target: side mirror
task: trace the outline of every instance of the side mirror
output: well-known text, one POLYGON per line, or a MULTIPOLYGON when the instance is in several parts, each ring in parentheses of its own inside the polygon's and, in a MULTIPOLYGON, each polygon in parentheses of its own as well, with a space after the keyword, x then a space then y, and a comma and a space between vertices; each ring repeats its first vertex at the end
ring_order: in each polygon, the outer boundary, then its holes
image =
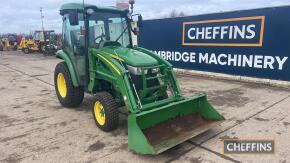
POLYGON ((141 15, 138 15, 138 20, 137 25, 138 27, 142 27, 143 25, 143 19, 141 15))
POLYGON ((135 4, 135 0, 129 0, 130 7, 131 9, 130 14, 134 13, 133 12, 134 4, 135 4))
POLYGON ((74 12, 69 13, 69 19, 70 25, 75 26, 75 25, 79 25, 78 17, 78 13, 76 11, 74 12))

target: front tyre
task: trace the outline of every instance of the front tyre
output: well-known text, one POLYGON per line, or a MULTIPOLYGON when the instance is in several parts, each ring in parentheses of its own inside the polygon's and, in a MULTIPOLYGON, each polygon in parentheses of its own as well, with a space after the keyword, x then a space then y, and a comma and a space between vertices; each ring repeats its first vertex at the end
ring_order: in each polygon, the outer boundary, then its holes
POLYGON ((65 62, 60 62, 62 63, 57 64, 54 74, 54 81, 56 93, 59 100, 61 104, 65 107, 69 107, 69 108, 78 106, 82 103, 84 96, 84 91, 83 87, 75 87, 72 82, 71 76, 65 62))
POLYGON ((116 103, 113 97, 107 92, 99 92, 101 93, 97 93, 94 97, 94 100, 91 107, 95 122, 97 126, 97 127, 106 132, 111 131, 117 128, 118 126, 119 119, 118 108, 116 103))

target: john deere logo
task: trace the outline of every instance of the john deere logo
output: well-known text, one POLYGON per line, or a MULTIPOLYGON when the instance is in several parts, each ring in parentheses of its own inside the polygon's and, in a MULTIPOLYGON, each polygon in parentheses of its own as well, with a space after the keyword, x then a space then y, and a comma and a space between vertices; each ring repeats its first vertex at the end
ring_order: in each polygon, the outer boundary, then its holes
POLYGON ((183 24, 183 28, 182 45, 185 46, 262 46, 263 40, 264 25, 265 17, 263 16, 255 16, 253 17, 247 17, 226 19, 212 20, 199 21, 185 22, 183 24))

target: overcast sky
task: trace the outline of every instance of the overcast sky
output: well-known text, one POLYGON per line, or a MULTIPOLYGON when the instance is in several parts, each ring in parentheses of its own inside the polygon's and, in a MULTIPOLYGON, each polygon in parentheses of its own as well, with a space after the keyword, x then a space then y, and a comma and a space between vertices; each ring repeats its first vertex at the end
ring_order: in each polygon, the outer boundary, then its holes
MULTIPOLYGON (((59 9, 62 4, 69 2, 82 2, 82 0, 10 0, 6 0, 1 2, 0 9, 1 12, 0 17, 0 33, 14 32, 19 33, 28 33, 41 28, 40 11, 40 7, 43 7, 44 21, 44 27, 47 29, 53 29, 61 33, 61 17, 59 14, 59 9)), ((178 12, 183 11, 187 15, 194 15, 208 13, 238 10, 285 5, 290 5, 290 0, 173 0, 136 0, 135 13, 141 13, 144 19, 151 19, 163 17, 167 17, 174 8, 178 12)), ((85 0, 85 3, 87 3, 105 6, 111 6, 116 4, 116 0, 85 0)))

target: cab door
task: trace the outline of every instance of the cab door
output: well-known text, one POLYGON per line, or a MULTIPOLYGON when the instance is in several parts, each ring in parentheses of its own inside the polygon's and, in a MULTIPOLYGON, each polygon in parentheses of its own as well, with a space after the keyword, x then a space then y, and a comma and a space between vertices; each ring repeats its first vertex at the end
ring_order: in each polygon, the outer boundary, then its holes
POLYGON ((69 19, 69 15, 68 14, 64 15, 63 26, 63 49, 69 56, 72 62, 78 78, 80 85, 85 85, 85 78, 86 74, 85 67, 85 59, 84 55, 85 45, 85 36, 81 34, 81 29, 85 27, 84 26, 83 16, 80 12, 78 15, 79 19, 79 24, 77 25, 70 25, 69 19))

